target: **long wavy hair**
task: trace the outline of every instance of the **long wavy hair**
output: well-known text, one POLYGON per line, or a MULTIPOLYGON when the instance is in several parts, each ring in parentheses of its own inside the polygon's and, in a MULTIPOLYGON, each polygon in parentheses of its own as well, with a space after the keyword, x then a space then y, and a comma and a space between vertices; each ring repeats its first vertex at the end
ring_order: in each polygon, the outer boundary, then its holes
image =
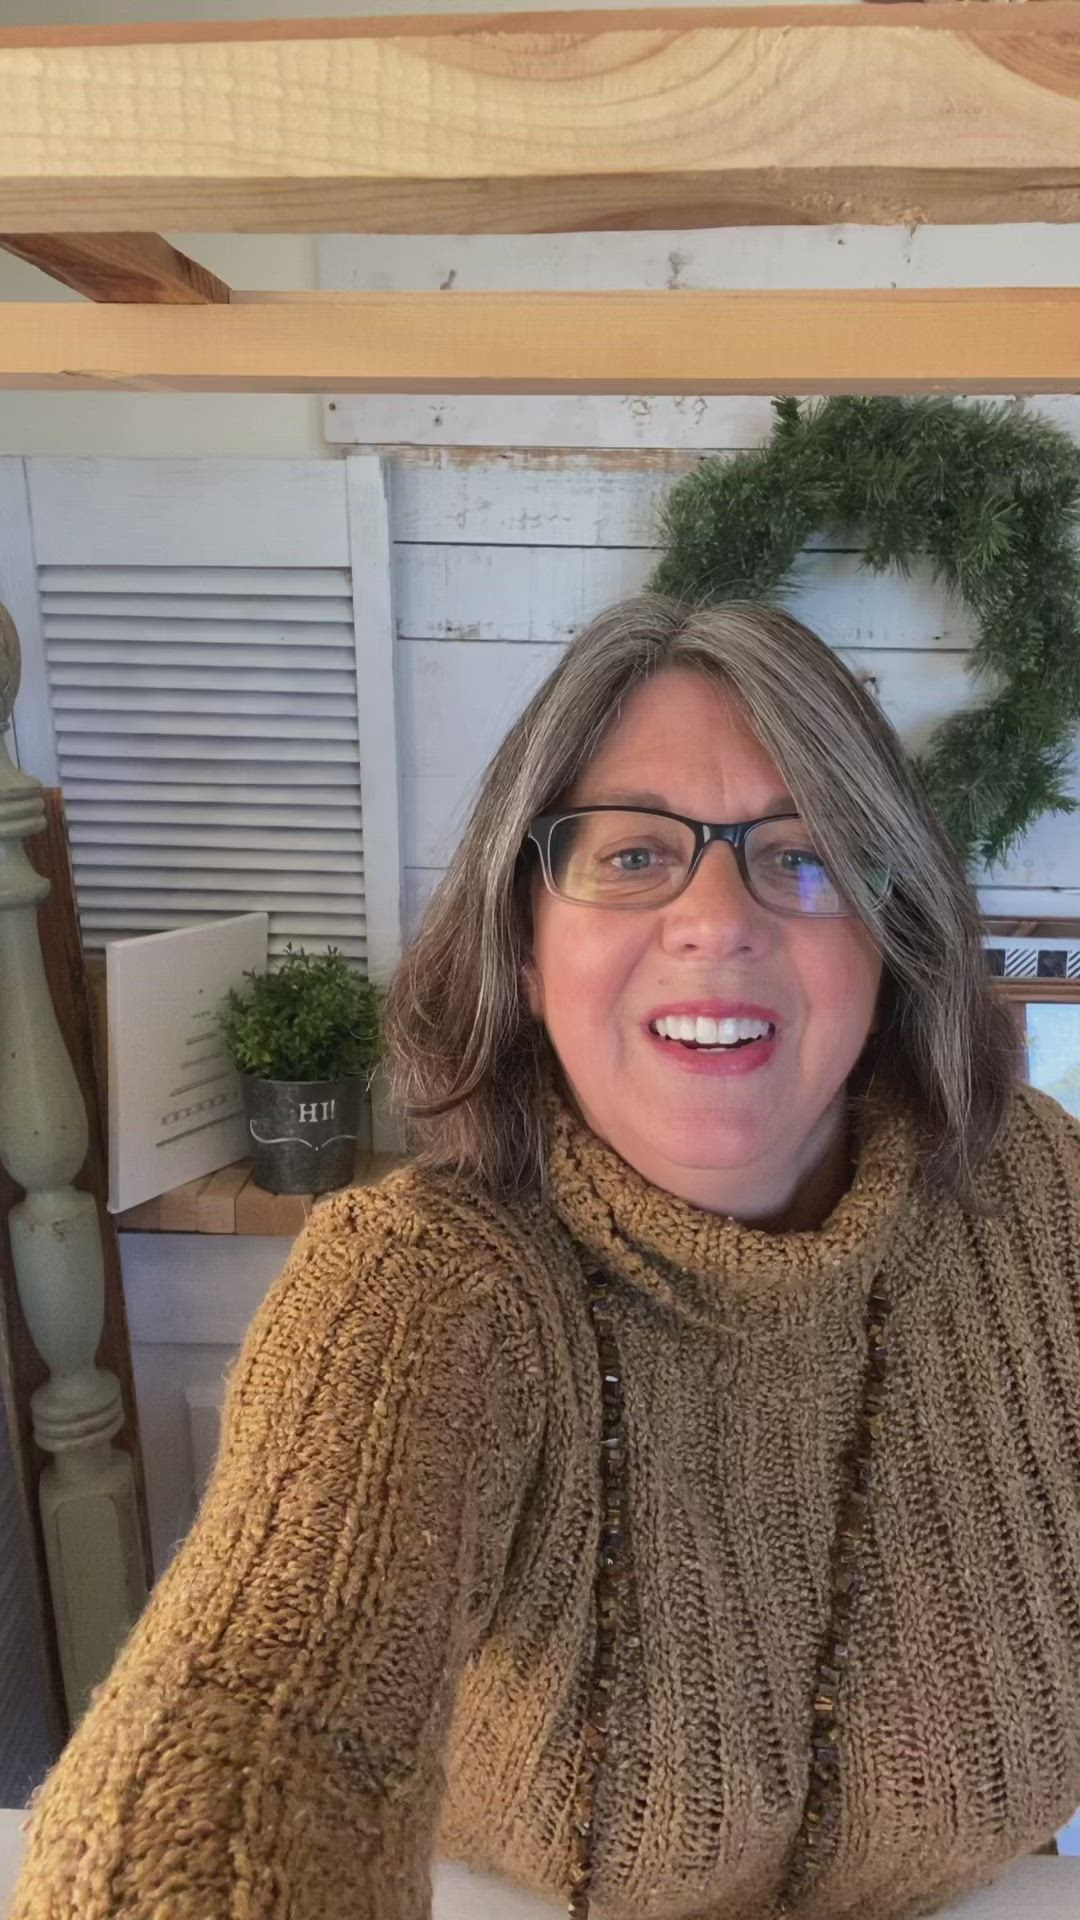
POLYGON ((543 1184, 546 1164, 542 1104, 545 1079, 559 1068, 545 1030, 531 1013, 522 982, 532 946, 531 897, 537 849, 525 836, 531 818, 563 801, 636 686, 671 667, 693 668, 741 701, 747 722, 782 773, 820 852, 855 911, 874 935, 883 963, 877 1022, 846 1084, 849 1112, 904 1101, 916 1123, 921 1177, 979 1214, 998 1210, 975 1186, 977 1172, 1003 1130, 1014 1087, 1022 1075, 1022 1045, 1011 1011, 993 989, 985 960, 979 904, 963 864, 894 731, 871 694, 823 639, 789 614, 748 601, 697 607, 645 592, 606 609, 574 638, 508 733, 486 769, 467 826, 390 983, 385 1010, 383 1070, 388 1097, 416 1165, 476 1180, 496 1196, 543 1184), (882 905, 866 882, 867 856, 888 866, 894 884, 882 905))

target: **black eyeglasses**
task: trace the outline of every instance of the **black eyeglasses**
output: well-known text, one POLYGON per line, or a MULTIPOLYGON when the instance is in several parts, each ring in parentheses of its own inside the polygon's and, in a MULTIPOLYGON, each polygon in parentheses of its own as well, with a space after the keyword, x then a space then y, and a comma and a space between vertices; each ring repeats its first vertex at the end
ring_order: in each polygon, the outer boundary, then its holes
MULTIPOLYGON (((554 895, 576 903, 613 908, 655 906, 672 901, 688 886, 707 846, 718 840, 732 845, 744 884, 758 903, 778 912, 850 918, 852 912, 797 811, 736 823, 703 822, 659 809, 602 805, 540 814, 530 822, 526 838, 538 847, 545 884, 554 895)), ((866 866, 866 882, 879 906, 891 892, 891 877, 886 867, 874 861, 866 866)))

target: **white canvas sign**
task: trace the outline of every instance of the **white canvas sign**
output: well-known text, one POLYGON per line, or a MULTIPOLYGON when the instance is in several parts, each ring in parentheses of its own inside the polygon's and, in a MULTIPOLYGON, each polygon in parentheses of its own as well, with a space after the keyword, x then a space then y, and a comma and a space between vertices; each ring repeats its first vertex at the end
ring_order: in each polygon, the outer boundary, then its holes
POLYGON ((229 986, 242 987, 246 970, 267 970, 268 913, 253 912, 178 930, 108 942, 106 949, 109 1121, 109 1210, 116 1213, 245 1157, 248 1148, 239 1074, 232 1064, 215 1025, 215 1014, 229 986))

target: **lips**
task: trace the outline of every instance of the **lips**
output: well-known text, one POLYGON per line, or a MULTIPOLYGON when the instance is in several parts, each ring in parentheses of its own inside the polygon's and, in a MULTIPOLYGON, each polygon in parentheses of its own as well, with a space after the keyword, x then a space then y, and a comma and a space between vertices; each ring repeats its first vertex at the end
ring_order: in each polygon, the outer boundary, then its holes
POLYGON ((743 1079, 768 1065, 778 1053, 779 1042, 776 1033, 729 1050, 717 1047, 695 1047, 659 1038, 650 1028, 646 1028, 646 1041, 664 1064, 664 1070, 686 1074, 743 1079))

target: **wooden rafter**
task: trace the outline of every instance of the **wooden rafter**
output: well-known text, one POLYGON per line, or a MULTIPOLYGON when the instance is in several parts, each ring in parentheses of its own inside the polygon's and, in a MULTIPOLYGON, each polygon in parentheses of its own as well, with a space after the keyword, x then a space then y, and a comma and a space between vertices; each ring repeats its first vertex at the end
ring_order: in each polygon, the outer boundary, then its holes
POLYGON ((165 391, 561 393, 906 393, 910 392, 1025 393, 1080 391, 1080 288, 1009 288, 929 291, 500 293, 233 294, 230 304, 191 307, 8 303, 0 307, 0 388, 90 388, 165 391))
POLYGON ((1072 0, 1044 0, 1038 5, 771 6, 721 10, 670 10, 7 29, 0 33, 0 215, 6 233, 192 230, 457 232, 681 227, 778 223, 1063 220, 1080 218, 1080 7, 1072 0))
POLYGON ((90 299, 99 302, 192 305, 229 302, 230 288, 205 267, 190 259, 156 233, 0 234, 0 246, 90 299))

